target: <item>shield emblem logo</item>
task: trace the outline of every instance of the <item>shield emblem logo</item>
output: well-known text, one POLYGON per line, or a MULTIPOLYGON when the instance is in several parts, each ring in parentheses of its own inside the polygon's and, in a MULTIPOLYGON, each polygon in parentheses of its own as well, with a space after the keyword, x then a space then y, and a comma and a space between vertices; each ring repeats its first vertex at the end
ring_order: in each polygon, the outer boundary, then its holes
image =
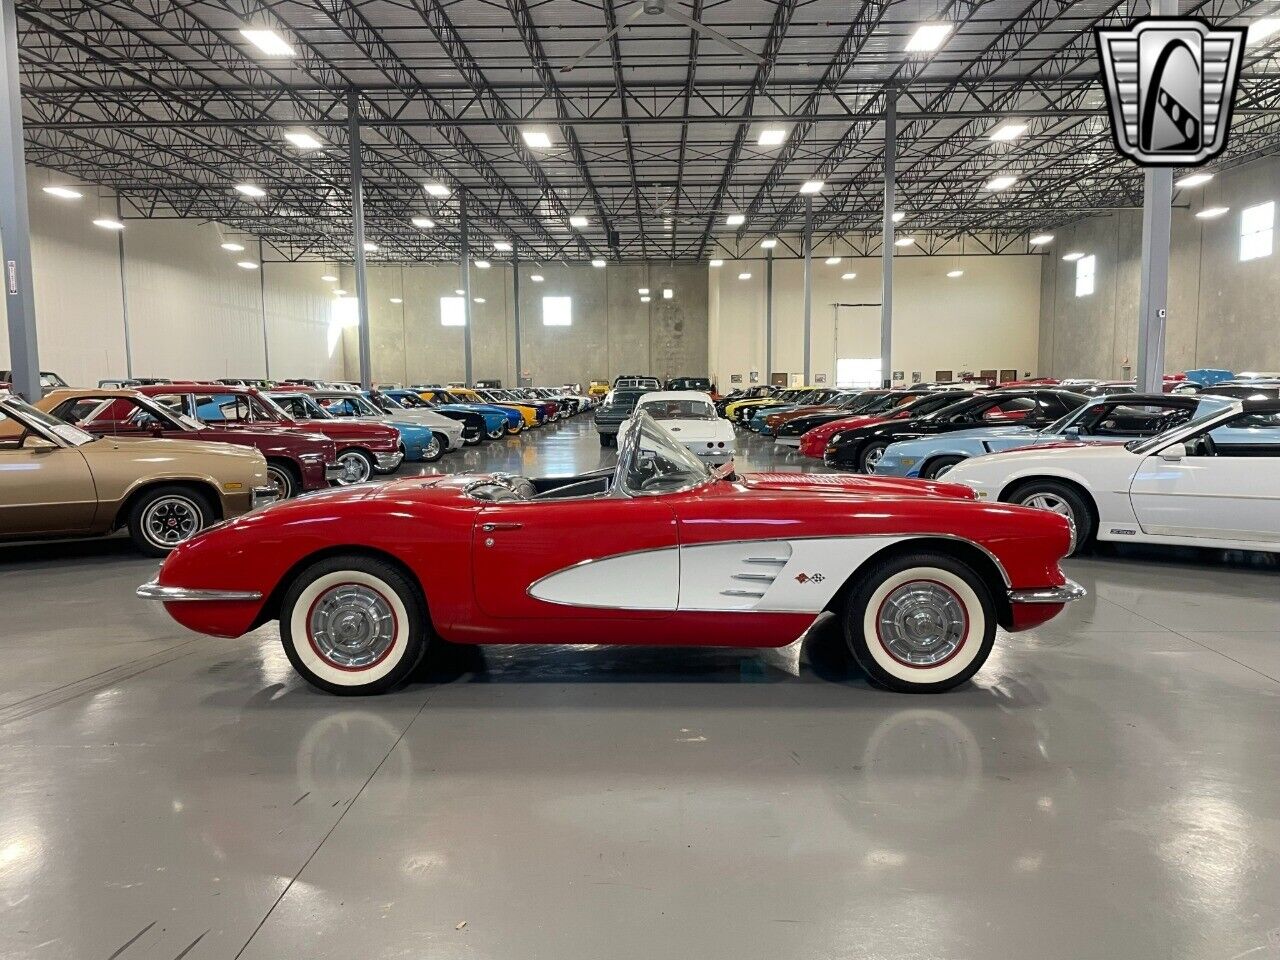
POLYGON ((1102 66, 1113 136, 1118 150, 1142 166, 1198 166, 1214 158, 1225 149, 1235 91, 1243 59, 1246 33, 1245 28, 1213 27, 1203 20, 1188 18, 1141 18, 1126 28, 1095 28, 1095 37, 1102 66))

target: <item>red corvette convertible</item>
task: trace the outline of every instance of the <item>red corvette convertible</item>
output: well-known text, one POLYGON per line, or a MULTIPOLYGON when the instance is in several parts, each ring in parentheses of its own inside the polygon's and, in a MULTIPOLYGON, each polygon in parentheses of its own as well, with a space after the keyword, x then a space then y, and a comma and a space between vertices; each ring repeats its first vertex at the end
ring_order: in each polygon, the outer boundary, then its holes
POLYGON ((994 643, 997 625, 1013 631, 1042 624, 1083 593, 1058 567, 1071 542, 1068 521, 1052 512, 977 502, 967 488, 940 483, 868 477, 786 473, 736 476, 726 467, 712 473, 665 430, 643 414, 622 445, 617 467, 569 478, 533 479, 503 474, 432 476, 324 492, 270 506, 213 528, 178 547, 138 595, 160 601, 183 626, 214 636, 234 637, 276 619, 286 652, 297 671, 318 688, 341 694, 379 693, 406 681, 435 637, 458 643, 603 643, 771 647, 791 643, 828 610, 841 618, 848 651, 874 682, 899 691, 934 692, 963 683, 981 667, 994 643))

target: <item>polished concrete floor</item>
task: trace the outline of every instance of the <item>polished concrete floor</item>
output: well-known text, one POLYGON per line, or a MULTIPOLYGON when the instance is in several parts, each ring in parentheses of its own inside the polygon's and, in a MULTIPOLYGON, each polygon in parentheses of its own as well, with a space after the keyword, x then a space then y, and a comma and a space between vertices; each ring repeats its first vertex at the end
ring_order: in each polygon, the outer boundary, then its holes
MULTIPOLYGON (((798 646, 774 652, 499 647, 434 663, 427 677, 392 696, 352 702, 314 692, 293 675, 270 626, 234 642, 192 636, 131 592, 155 568, 119 541, 0 548, 0 657, 0 957, 124 960, 459 958, 463 960, 890 958, 894 960, 1280 958, 1280 572, 1263 557, 1129 552, 1070 563, 1090 596, 1043 630, 1002 637, 976 682, 948 695, 914 699, 870 689, 861 679, 815 672, 798 646)), ((447 459, 446 468, 568 473, 610 461, 584 419, 447 459)), ((753 437, 744 459, 749 466, 802 468, 753 437)))

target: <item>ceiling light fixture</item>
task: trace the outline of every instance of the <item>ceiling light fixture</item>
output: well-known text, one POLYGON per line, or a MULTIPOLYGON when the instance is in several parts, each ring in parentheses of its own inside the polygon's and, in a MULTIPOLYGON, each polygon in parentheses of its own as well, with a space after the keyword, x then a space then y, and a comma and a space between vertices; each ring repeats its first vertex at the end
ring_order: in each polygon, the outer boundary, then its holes
POLYGON ((837 265, 841 262, 841 258, 837 256, 831 256, 825 259, 825 263, 828 265, 837 265))
POLYGON ((325 274, 320 277, 321 280, 325 282, 338 282, 338 277, 329 274, 325 274))
POLYGON ((919 25, 905 46, 905 52, 929 52, 937 50, 953 30, 953 23, 925 23, 919 25))
POLYGON ((713 268, 717 268, 722 266, 724 262, 723 259, 718 258, 714 258, 708 261, 709 267, 713 268))
POLYGON ((104 229, 114 230, 119 231, 125 229, 125 225, 121 222, 117 220, 109 218, 99 218, 92 221, 94 225, 104 229))
POLYGON ((296 52, 277 31, 271 29, 249 28, 244 28, 239 31, 241 35, 258 49, 263 55, 274 57, 291 57, 296 56, 296 52))
POLYGON ((741 213, 734 213, 726 215, 725 224, 728 226, 742 226, 745 222, 745 215, 741 213))
POLYGON ((638 288, 638 293, 642 296, 650 294, 650 288, 646 287, 638 288))
POLYGON ((916 242, 914 237, 906 236, 894 240, 895 246, 901 247, 905 247, 913 245, 916 242))
POLYGON ((446 198, 451 195, 451 191, 449 187, 437 181, 432 181, 424 184, 424 189, 428 195, 438 198, 446 198))
POLYGON ((509 241, 503 240, 495 240, 493 243, 493 248, 495 252, 512 252, 512 245, 509 241))
POLYGON ((1219 207, 1209 207, 1197 212, 1195 216, 1200 219, 1215 219, 1229 212, 1230 207, 1217 206, 1219 207))
POLYGON ((582 229, 588 227, 589 221, 587 217, 579 215, 574 215, 569 218, 569 226, 576 229, 582 229))
POLYGON ((413 226, 423 229, 433 229, 436 225, 435 221, 430 218, 424 217, 414 217, 410 220, 413 226))
POLYGON ((389 299, 389 303, 396 304, 403 304, 403 298, 393 297, 389 299))
POLYGON ((266 196, 266 191, 258 186, 251 184, 245 183, 235 185, 235 190, 243 195, 253 198, 260 198, 266 196))
POLYGON ((1061 258, 1065 261, 1072 262, 1080 259, 1084 256, 1084 252, 1074 251, 1066 254, 1061 258))
POLYGON ((1175 186, 1182 188, 1192 188, 1200 186, 1212 180, 1214 175, 1206 172, 1199 172, 1184 176, 1175 181, 1175 186))
POLYGON ((905 218, 906 214, 902 211, 896 211, 892 214, 891 219, 893 223, 898 223, 902 222, 905 218))
POLYGON ((305 150, 312 150, 321 149, 325 144, 308 131, 305 130, 285 131, 284 138, 296 147, 305 150))
POLYGON ((1017 181, 1016 176, 1006 175, 1000 175, 993 178, 986 183, 984 189, 994 192, 1004 191, 1014 185, 1017 181))
POLYGON ((490 261, 482 259, 478 259, 473 262, 475 267, 479 269, 490 269, 490 261))
POLYGON ((545 129, 523 129, 522 136, 526 144, 532 148, 541 149, 548 149, 553 145, 549 135, 545 129))
POLYGON ((220 244, 221 249, 233 252, 240 252, 245 250, 245 247, 241 244, 227 241, 220 244))
POLYGON ((858 275, 854 272, 846 272, 841 275, 841 280, 853 280, 858 275))
POLYGON ((593 258, 591 262, 592 266, 596 268, 603 268, 607 265, 606 261, 602 258, 593 258))
POLYGON ((455 295, 458 296, 465 296, 465 291, 461 289, 456 289, 455 291, 455 295))
POLYGON ((989 135, 989 140, 1000 142, 1008 142, 1016 139, 1025 133, 1028 128, 1028 124, 1017 122, 1005 122, 996 127, 989 135))
POLYGON ((764 147, 772 147, 779 146, 785 141, 787 134, 786 128, 764 128, 759 131, 757 141, 758 145, 764 147))
POLYGON ((486 299, 482 297, 474 297, 474 302, 478 304, 482 304, 486 303, 486 299))
POLYGON ((1262 18, 1253 22, 1248 28, 1247 45, 1255 45, 1265 41, 1280 31, 1280 18, 1262 18))
POLYGON ((747 280, 751 279, 752 274, 749 272, 742 272, 738 274, 738 280, 747 280))
POLYGON ((807 195, 811 195, 819 193, 825 185, 825 181, 821 180, 808 180, 801 184, 799 188, 799 193, 807 195))
POLYGON ((772 237, 767 237, 761 241, 760 245, 762 249, 774 249, 777 245, 778 242, 776 238, 772 237))
POLYGON ((366 252, 374 252, 378 250, 378 245, 373 242, 365 242, 363 245, 363 250, 366 252))
POLYGON ((673 299, 674 295, 674 290, 671 288, 664 288, 662 292, 663 299, 668 300, 673 299))
POLYGON ((639 300, 643 303, 647 303, 651 302, 651 296, 641 296, 639 300))
POLYGON ((345 297, 347 292, 342 289, 335 289, 333 292, 336 297, 345 297))
POLYGON ((964 271, 959 269, 950 271, 945 275, 949 278, 958 278, 964 275, 964 271))
POLYGON ((83 194, 78 191, 68 187, 60 186, 46 186, 42 189, 44 193, 63 199, 72 200, 82 198, 83 194))
POLYGON ((1031 236, 1028 243, 1032 246, 1040 246, 1048 244, 1054 240, 1054 234, 1043 233, 1031 236))
POLYGON ((539 274, 532 274, 530 278, 531 281, 537 283, 543 283, 544 279, 543 275, 539 274))
POLYGON ((258 264, 251 261, 237 261, 237 266, 243 269, 250 270, 254 270, 258 269, 258 264))

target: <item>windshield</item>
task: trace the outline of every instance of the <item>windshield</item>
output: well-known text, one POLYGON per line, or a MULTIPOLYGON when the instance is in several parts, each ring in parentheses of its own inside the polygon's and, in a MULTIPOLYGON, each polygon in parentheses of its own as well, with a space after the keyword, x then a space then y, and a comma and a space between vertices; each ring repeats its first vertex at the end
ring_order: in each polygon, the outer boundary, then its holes
POLYGON ((690 488, 710 479, 711 475, 702 463, 668 432, 642 411, 633 422, 633 429, 628 433, 619 458, 618 481, 622 489, 630 495, 648 495, 676 492, 690 488))
POLYGON ((332 419, 332 415, 316 403, 310 396, 303 394, 273 394, 267 399, 283 411, 284 415, 295 420, 306 419, 332 419))
POLYGON ((635 391, 614 391, 606 405, 608 408, 629 411, 634 409, 638 402, 644 395, 644 393, 635 391))
POLYGON ((320 395, 315 398, 326 411, 335 417, 382 417, 382 412, 367 399, 361 395, 353 393, 349 394, 342 394, 320 395))
POLYGON ((14 397, 0 405, 0 444, 21 446, 31 426, 39 427, 71 446, 79 446, 95 441, 96 437, 76 426, 64 422, 14 397))
POLYGON ((669 399, 667 400, 647 400, 639 405, 638 409, 656 419, 718 419, 714 407, 710 402, 696 399, 669 399))
MULTIPOLYGON (((1184 431, 1189 435, 1196 433, 1200 427, 1220 419, 1229 414, 1234 407, 1215 405, 1209 409, 1199 412, 1195 417, 1175 428, 1180 431, 1184 431)), ((1144 454, 1164 445, 1166 435, 1169 430, 1154 436, 1128 442, 1124 445, 1126 449, 1138 454, 1144 454)))

